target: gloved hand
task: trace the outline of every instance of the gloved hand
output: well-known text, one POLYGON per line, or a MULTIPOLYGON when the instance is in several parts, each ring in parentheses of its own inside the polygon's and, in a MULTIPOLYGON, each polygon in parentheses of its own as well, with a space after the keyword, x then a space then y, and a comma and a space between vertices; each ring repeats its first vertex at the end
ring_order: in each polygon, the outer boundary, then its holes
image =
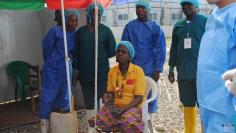
POLYGON ((225 85, 230 92, 235 96, 236 96, 236 67, 235 69, 229 70, 225 72, 222 76, 222 79, 225 80, 225 85))

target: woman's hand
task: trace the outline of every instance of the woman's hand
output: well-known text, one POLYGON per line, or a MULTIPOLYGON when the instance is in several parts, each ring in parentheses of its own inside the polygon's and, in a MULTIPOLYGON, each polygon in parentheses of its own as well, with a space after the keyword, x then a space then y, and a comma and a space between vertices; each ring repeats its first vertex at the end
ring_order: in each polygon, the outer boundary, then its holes
POLYGON ((114 118, 119 119, 122 114, 130 109, 134 107, 136 107, 142 102, 143 98, 143 96, 139 95, 135 95, 134 99, 127 105, 121 108, 115 107, 112 109, 111 113, 114 118))
POLYGON ((124 112, 121 108, 116 107, 115 106, 111 112, 112 116, 117 119, 119 119, 124 112))
POLYGON ((113 92, 108 92, 104 94, 102 100, 102 101, 105 105, 108 104, 112 103, 113 105, 114 101, 114 96, 113 92))

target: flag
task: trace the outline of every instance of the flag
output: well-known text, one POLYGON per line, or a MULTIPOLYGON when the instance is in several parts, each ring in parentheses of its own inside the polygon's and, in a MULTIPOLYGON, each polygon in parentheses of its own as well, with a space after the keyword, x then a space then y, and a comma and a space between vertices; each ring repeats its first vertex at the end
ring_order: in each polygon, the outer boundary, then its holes
POLYGON ((44 8, 45 0, 0 0, 0 9, 16 10, 22 9, 23 10, 40 10, 44 8))
MULTIPOLYGON (((77 9, 81 8, 85 8, 94 0, 64 0, 64 7, 65 9, 72 8, 77 9)), ((47 7, 50 9, 61 9, 61 0, 46 0, 47 7)))

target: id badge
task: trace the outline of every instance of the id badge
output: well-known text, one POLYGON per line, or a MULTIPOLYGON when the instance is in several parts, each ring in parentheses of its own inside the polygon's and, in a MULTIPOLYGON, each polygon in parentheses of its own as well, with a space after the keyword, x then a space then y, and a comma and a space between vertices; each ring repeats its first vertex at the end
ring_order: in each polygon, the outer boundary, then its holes
POLYGON ((191 38, 185 38, 184 41, 184 49, 190 49, 191 47, 191 38))

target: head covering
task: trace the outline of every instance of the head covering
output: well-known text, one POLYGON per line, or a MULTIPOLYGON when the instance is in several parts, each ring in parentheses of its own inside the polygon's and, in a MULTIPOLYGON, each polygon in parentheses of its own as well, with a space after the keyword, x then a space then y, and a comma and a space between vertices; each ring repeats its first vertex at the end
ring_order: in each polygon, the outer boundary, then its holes
POLYGON ((73 14, 79 17, 80 14, 78 10, 72 9, 67 9, 69 10, 65 10, 65 21, 67 22, 70 15, 73 14))
POLYGON ((147 11, 150 11, 151 7, 151 2, 150 4, 149 0, 138 0, 136 3, 136 7, 140 6, 144 7, 147 11))
POLYGON ((116 46, 116 52, 117 50, 118 49, 120 45, 122 45, 126 47, 128 49, 131 60, 134 58, 135 52, 134 48, 131 42, 127 41, 123 41, 119 42, 116 46))
POLYGON ((180 0, 180 2, 181 6, 184 2, 188 2, 192 4, 197 8, 199 8, 199 0, 180 0))
MULTIPOLYGON (((94 10, 95 8, 95 3, 90 4, 87 8, 87 13, 88 17, 92 17, 90 15, 90 11, 94 10)), ((101 16, 104 12, 104 8, 102 4, 98 3, 97 4, 98 9, 100 13, 101 16)))

